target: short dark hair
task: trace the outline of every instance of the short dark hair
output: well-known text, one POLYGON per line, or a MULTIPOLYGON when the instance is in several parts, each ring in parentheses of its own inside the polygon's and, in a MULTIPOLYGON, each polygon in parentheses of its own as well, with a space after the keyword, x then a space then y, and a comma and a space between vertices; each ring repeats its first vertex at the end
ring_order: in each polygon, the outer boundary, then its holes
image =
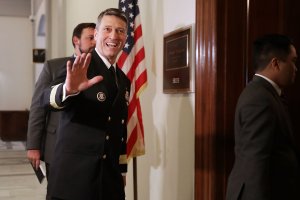
POLYGON ((76 36, 77 38, 81 38, 82 33, 83 29, 88 28, 90 28, 95 29, 96 25, 95 23, 81 23, 79 24, 74 28, 72 36, 72 43, 74 48, 75 46, 75 45, 73 41, 73 37, 76 36))
POLYGON ((253 44, 253 62, 255 72, 259 71, 264 69, 271 60, 271 59, 275 57, 281 60, 285 61, 292 50, 290 48, 293 43, 291 39, 287 36, 279 34, 269 34, 261 37, 255 40, 253 44))
POLYGON ((106 16, 115 16, 119 18, 125 22, 126 24, 126 29, 128 25, 128 20, 125 13, 121 10, 116 8, 109 8, 105 10, 100 13, 97 19, 97 23, 96 27, 98 28, 100 25, 103 17, 106 16))

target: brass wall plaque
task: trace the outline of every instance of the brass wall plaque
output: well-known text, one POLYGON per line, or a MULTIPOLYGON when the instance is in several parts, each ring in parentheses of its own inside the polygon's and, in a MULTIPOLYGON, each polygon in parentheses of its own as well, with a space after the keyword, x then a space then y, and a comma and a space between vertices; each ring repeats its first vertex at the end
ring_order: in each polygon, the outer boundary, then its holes
POLYGON ((164 56, 163 79, 163 93, 183 93, 192 92, 192 85, 191 87, 192 81, 191 65, 192 53, 191 46, 192 34, 192 26, 182 28, 167 34, 164 37, 164 56))

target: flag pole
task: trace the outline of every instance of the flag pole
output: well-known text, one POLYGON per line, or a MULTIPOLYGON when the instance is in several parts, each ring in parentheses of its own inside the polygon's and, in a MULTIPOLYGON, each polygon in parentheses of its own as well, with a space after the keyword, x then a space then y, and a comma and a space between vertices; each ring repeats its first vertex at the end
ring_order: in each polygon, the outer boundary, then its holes
POLYGON ((133 157, 133 184, 134 196, 134 200, 138 200, 138 196, 137 185, 137 162, 136 157, 133 157))

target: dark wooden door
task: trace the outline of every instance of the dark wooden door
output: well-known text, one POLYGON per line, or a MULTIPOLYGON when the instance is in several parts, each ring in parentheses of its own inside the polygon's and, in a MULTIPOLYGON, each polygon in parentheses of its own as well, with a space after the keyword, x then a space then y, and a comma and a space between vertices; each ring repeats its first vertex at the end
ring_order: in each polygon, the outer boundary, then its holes
MULTIPOLYGON (((297 19, 300 19, 300 12, 297 12, 300 7, 300 1, 294 0, 196 0, 196 95, 195 156, 195 200, 223 200, 225 196, 227 181, 234 159, 234 132, 233 127, 235 107, 238 97, 247 82, 252 78, 253 74, 251 56, 252 58, 252 43, 255 38, 266 33, 282 33, 291 36, 294 40, 296 47, 300 53, 300 27, 297 23, 297 19)), ((298 142, 300 138, 300 121, 298 113, 300 113, 300 94, 298 91, 300 88, 300 77, 298 77, 295 84, 287 91, 291 109, 291 115, 294 122, 298 142)))
POLYGON ((6 141, 25 141, 26 139, 29 114, 29 112, 27 111, 0 111, 0 136, 1 140, 6 141))

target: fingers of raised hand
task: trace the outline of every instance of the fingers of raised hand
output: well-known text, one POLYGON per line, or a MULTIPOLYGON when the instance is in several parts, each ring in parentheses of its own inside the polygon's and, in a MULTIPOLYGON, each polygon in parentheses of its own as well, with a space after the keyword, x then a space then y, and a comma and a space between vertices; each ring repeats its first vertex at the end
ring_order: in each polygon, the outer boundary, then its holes
POLYGON ((71 67, 71 71, 73 72, 79 69, 81 66, 80 67, 82 60, 81 62, 82 58, 83 55, 80 55, 76 56, 76 57, 71 67))
POLYGON ((88 67, 90 63, 91 59, 91 53, 88 53, 85 57, 83 65, 84 67, 88 67))
POLYGON ((82 67, 84 63, 84 61, 86 57, 86 53, 82 53, 79 57, 78 55, 79 60, 78 58, 78 65, 82 67))
POLYGON ((82 71, 80 70, 86 70, 86 69, 88 66, 90 62, 91 58, 91 54, 89 52, 88 54, 84 53, 83 54, 76 56, 76 58, 73 64, 71 63, 73 62, 68 61, 67 66, 69 68, 70 72, 73 72, 78 70, 82 71))
POLYGON ((72 61, 68 60, 70 61, 67 61, 67 71, 69 74, 72 70, 72 61))

